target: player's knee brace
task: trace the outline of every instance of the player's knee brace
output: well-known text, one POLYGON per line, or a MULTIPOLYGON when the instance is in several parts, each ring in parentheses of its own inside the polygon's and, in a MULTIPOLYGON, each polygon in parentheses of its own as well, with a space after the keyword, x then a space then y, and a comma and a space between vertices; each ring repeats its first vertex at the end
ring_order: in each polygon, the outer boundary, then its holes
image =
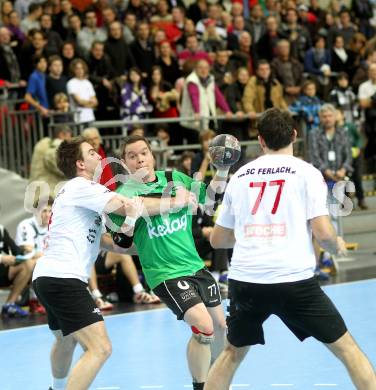
POLYGON ((201 344, 210 344, 213 342, 214 336, 214 332, 208 333, 201 332, 199 329, 193 326, 192 325, 191 329, 193 333, 193 337, 201 344))

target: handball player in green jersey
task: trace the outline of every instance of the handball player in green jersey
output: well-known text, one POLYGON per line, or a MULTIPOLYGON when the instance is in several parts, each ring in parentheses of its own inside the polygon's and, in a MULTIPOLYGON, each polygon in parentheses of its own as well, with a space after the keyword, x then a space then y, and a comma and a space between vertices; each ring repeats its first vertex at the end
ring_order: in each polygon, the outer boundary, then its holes
MULTIPOLYGON (((195 209, 190 202, 188 207, 177 208, 173 205, 185 203, 180 201, 172 204, 172 208, 166 213, 162 209, 160 215, 139 218, 110 216, 109 227, 118 245, 125 247, 135 245, 147 283, 160 298, 173 312, 179 320, 184 320, 191 328, 192 334, 187 347, 187 358, 190 371, 193 378, 193 389, 203 389, 210 365, 223 348, 226 325, 218 284, 206 267, 197 252, 192 234, 192 215, 195 209)), ((223 192, 229 169, 219 169, 208 186, 178 171, 168 172, 154 170, 155 162, 150 145, 143 136, 130 136, 125 139, 121 152, 122 161, 131 174, 129 179, 116 190, 123 195, 133 197, 139 196, 145 199, 171 197, 171 200, 188 198, 194 195, 200 205, 214 203, 213 199, 219 187, 223 192)))

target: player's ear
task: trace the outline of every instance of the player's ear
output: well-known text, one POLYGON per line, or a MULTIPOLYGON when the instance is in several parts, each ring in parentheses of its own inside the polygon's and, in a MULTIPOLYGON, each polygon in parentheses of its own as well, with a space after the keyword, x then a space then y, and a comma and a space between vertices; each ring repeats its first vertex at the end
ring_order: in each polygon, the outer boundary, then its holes
POLYGON ((292 143, 294 143, 296 141, 297 137, 298 134, 296 129, 294 127, 292 139, 292 143))
POLYGON ((83 160, 77 160, 76 162, 76 166, 77 168, 83 170, 81 169, 85 169, 85 164, 83 160))
POLYGON ((261 147, 264 148, 266 147, 265 141, 263 139, 259 134, 258 136, 258 141, 261 147))

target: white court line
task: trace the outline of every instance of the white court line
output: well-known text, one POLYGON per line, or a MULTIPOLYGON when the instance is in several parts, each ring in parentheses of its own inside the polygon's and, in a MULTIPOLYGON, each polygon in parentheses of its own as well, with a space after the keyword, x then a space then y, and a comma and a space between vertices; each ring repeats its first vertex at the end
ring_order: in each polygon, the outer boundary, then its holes
POLYGON ((117 386, 115 388, 115 386, 113 387, 99 387, 95 389, 100 390, 118 390, 121 388, 117 386))
POLYGON ((318 384, 314 384, 314 386, 318 386, 329 387, 334 387, 339 385, 337 384, 323 384, 325 383, 321 384, 320 383, 318 384))

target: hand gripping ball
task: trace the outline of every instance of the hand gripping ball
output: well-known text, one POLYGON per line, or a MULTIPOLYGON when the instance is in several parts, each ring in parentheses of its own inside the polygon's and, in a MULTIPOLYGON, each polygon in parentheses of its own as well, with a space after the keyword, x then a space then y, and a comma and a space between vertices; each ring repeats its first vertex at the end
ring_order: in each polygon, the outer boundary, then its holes
POLYGON ((221 134, 212 139, 209 144, 209 154, 212 162, 215 167, 220 168, 228 168, 234 164, 239 160, 241 153, 241 147, 238 140, 234 136, 227 134, 221 134))

